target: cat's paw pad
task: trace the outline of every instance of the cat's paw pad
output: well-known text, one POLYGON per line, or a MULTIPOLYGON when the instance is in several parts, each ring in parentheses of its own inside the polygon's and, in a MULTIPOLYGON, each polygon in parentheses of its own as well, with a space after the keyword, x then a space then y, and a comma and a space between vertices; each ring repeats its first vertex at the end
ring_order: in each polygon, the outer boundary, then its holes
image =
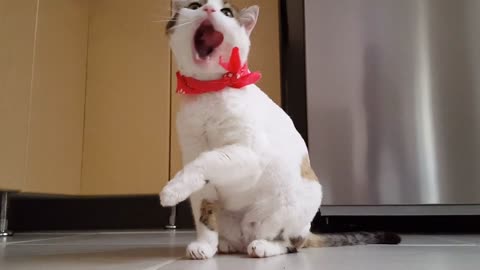
POLYGON ((272 256, 270 255, 269 254, 269 248, 271 248, 271 244, 268 241, 264 240, 254 240, 249 244, 247 248, 247 252, 250 257, 258 258, 262 258, 272 256))
POLYGON ((168 186, 167 186, 161 191, 160 196, 160 201, 162 206, 167 207, 174 206, 178 204, 181 200, 178 192, 168 186))
POLYGON ((209 243, 205 242, 193 242, 188 245, 187 250, 187 255, 190 259, 199 260, 203 260, 211 258, 215 255, 216 251, 216 249, 212 247, 209 243))

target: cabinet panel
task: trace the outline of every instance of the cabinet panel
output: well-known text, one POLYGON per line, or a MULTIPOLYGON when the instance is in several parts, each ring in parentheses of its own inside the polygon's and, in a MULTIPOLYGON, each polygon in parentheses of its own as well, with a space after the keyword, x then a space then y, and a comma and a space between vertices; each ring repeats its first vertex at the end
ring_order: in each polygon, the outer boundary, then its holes
POLYGON ((80 190, 81 161, 82 155, 86 65, 88 26, 88 2, 81 0, 40 0, 38 12, 32 91, 30 121, 30 132, 28 144, 27 167, 27 177, 24 191, 39 193, 62 194, 79 194, 80 190))
POLYGON ((36 0, 21 1, 13 0, 0 0, 0 189, 18 190, 23 187, 25 176, 25 162, 28 127, 29 104, 31 88, 33 53, 36 10, 36 0))
POLYGON ((90 195, 101 194, 156 194, 168 179, 169 164, 170 112, 170 55, 164 31, 164 24, 153 22, 163 19, 171 11, 164 1, 152 0, 133 1, 129 0, 90 0, 90 21, 86 107, 86 118, 84 138, 84 158, 82 174, 82 194, 90 195))
MULTIPOLYGON (((249 68, 253 71, 261 71, 263 76, 257 85, 273 99, 276 103, 280 105, 281 99, 280 57, 279 19, 279 8, 277 0, 246 0, 233 2, 240 8, 244 8, 255 4, 260 6, 260 16, 257 24, 252 34, 252 43, 249 61, 249 68)), ((182 167, 181 156, 175 130, 175 115, 178 110, 179 102, 179 98, 175 93, 176 83, 176 79, 174 75, 176 71, 175 63, 172 63, 172 116, 171 127, 172 131, 171 144, 172 149, 170 171, 171 177, 182 167)))
POLYGON ((252 41, 251 50, 249 58, 249 68, 253 71, 261 71, 263 76, 257 85, 278 104, 281 105, 281 88, 280 65, 280 43, 279 30, 280 28, 278 15, 279 11, 278 0, 244 0, 239 2, 243 8, 252 5, 258 5, 260 8, 260 15, 256 26, 252 33, 251 39, 252 41))

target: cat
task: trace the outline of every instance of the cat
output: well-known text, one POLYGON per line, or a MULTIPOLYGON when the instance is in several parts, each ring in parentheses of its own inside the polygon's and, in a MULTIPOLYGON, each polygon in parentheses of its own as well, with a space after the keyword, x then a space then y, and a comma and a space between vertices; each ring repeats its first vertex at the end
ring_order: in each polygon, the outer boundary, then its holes
MULTIPOLYGON (((322 198, 322 186, 310 164, 307 146, 288 115, 253 83, 240 88, 228 87, 200 94, 186 93, 184 89, 178 89, 183 103, 177 115, 177 128, 184 166, 168 183, 159 194, 162 206, 173 206, 186 199, 190 198, 198 238, 187 246, 187 255, 192 259, 209 259, 217 253, 245 253, 252 257, 266 257, 295 252, 301 248, 376 243, 395 244, 401 241, 396 234, 380 233, 356 233, 333 235, 315 235, 310 232, 310 224, 320 207, 322 198)), ((239 10, 225 0, 174 0, 173 7, 174 16, 168 23, 166 29, 171 49, 179 69, 177 76, 180 82, 187 77, 192 83, 223 79, 227 73, 224 65, 219 64, 220 59, 228 59, 236 49, 242 65, 246 63, 250 48, 250 37, 259 16, 259 6, 252 6, 239 10)), ((181 82, 185 87, 189 82, 181 82)))

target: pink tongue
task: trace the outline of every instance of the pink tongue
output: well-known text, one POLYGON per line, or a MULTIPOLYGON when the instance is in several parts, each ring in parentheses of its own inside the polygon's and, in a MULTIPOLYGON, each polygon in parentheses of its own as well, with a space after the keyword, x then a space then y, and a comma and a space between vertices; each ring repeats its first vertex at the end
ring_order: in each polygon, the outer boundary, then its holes
POLYGON ((217 31, 213 30, 214 31, 207 31, 203 34, 202 39, 204 43, 205 46, 210 47, 216 48, 217 47, 223 42, 223 34, 217 31))

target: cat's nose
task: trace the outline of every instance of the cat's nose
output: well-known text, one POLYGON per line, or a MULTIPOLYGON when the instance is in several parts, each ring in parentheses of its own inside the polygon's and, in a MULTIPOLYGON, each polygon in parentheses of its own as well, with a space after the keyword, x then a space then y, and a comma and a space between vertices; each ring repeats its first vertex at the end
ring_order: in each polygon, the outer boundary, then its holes
POLYGON ((207 6, 203 8, 204 11, 208 13, 212 13, 217 11, 212 7, 207 6))

